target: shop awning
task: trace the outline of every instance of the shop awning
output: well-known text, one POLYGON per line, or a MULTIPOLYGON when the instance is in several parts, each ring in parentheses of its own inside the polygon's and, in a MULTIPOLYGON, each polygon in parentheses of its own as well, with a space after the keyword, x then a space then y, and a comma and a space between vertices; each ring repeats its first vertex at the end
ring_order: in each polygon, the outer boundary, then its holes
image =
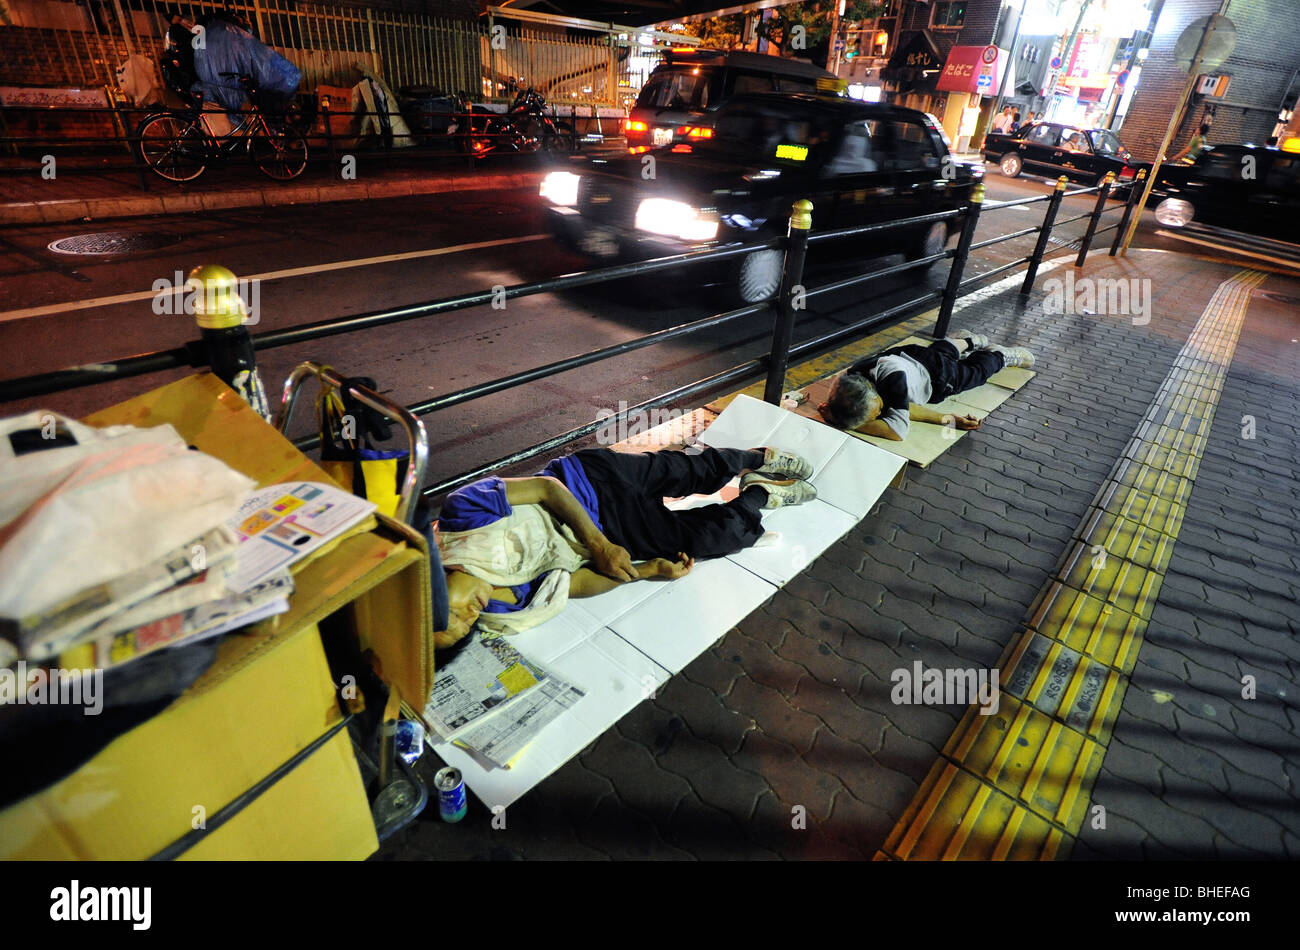
POLYGON ((955 46, 950 52, 938 80, 937 89, 941 91, 963 92, 983 96, 997 95, 1003 69, 1007 58, 1007 52, 994 46, 955 46))
POLYGON ((942 59, 931 36, 928 31, 922 30, 913 33, 905 42, 901 42, 889 60, 887 65, 881 69, 881 77, 890 80, 906 78, 918 78, 924 70, 939 70, 942 59))

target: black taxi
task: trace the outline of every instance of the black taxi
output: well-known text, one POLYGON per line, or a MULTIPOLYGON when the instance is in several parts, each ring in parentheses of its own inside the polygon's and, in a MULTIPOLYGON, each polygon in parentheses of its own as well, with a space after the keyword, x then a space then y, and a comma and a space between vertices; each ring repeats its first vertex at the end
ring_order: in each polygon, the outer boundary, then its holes
POLYGON ((985 161, 999 164, 1002 173, 1010 177, 1018 177, 1024 170, 1054 178, 1062 175, 1089 185, 1098 184, 1108 172, 1114 173, 1117 188, 1130 185, 1139 169, 1147 166, 1134 162, 1131 155, 1112 131, 1101 128, 1087 128, 1052 122, 1041 122, 1028 125, 1012 133, 988 133, 980 151, 985 161))
POLYGON ((1248 144, 1219 144, 1207 146, 1193 163, 1164 165, 1153 191, 1152 204, 1159 224, 1179 228, 1194 224, 1220 228, 1300 244, 1300 139, 1290 149, 1248 144))
MULTIPOLYGON (((540 185, 552 231, 573 248, 600 262, 645 259, 710 247, 759 242, 786 233, 793 201, 812 200, 814 231, 857 227, 957 208, 965 202, 983 167, 956 162, 934 117, 916 110, 813 94, 766 94, 733 97, 719 112, 709 135, 635 155, 592 159, 587 165, 548 174, 540 185)), ((940 252, 959 224, 952 219, 890 230, 854 241, 849 253, 875 255, 903 252, 910 260, 940 252)), ((744 303, 767 299, 778 288, 783 256, 780 250, 757 250, 712 277, 735 288, 744 303)), ((701 280, 694 267, 689 280, 701 280)))

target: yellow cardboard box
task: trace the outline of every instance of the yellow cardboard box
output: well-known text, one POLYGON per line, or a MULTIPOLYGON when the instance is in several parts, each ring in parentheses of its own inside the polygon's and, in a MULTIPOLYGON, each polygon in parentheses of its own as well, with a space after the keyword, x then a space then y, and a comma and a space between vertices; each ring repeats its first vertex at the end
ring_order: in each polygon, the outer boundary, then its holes
MULTIPOLYGON (((317 627, 309 624, 288 636, 262 632, 227 637, 212 668, 165 711, 118 737, 72 775, 0 814, 0 857, 7 859, 143 859, 152 856, 213 817, 222 808, 284 764, 342 720, 317 627)), ((378 847, 360 774, 345 729, 185 855, 189 858, 347 859, 365 857, 378 847)))
MULTIPOLYGON (((384 519, 367 525, 295 568, 295 590, 288 613, 225 639, 213 666, 167 710, 118 737, 72 775, 0 813, 0 859, 143 859, 161 852, 324 737, 342 718, 316 623, 324 617, 345 610, 364 648, 372 649, 381 674, 412 709, 421 709, 434 680, 428 554, 423 538, 405 526, 384 519)), ((341 859, 365 857, 378 847, 360 775, 345 728, 326 741, 233 817, 181 856, 192 859, 341 859)), ((296 479, 330 482, 329 477, 215 377, 201 373, 88 417, 89 424, 173 425, 190 444, 222 459, 263 486, 296 479)))

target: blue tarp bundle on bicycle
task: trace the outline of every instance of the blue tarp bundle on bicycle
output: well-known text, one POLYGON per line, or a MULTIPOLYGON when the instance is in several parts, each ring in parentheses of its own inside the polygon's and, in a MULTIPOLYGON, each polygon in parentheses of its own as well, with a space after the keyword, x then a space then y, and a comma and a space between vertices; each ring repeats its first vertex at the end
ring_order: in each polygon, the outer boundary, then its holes
POLYGON ((214 18, 206 24, 201 47, 195 49, 194 66, 206 99, 217 103, 233 113, 240 110, 245 98, 245 89, 237 78, 220 74, 233 73, 251 76, 261 95, 288 99, 297 92, 302 74, 291 62, 264 44, 250 33, 227 20, 214 18))

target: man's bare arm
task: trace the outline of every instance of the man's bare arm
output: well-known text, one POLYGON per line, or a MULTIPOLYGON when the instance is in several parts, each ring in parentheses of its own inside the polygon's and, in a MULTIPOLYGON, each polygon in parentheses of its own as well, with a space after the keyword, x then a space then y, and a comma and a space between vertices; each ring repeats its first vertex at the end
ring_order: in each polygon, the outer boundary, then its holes
MULTIPOLYGON (((694 563, 692 559, 680 553, 677 559, 656 558, 634 566, 638 579, 646 579, 660 577, 675 579, 689 573, 694 563)), ((581 568, 570 576, 569 596, 574 599, 594 596, 619 586, 619 582, 598 574, 587 568, 581 568)))
POLYGON ((909 406, 909 419, 912 421, 942 425, 946 424, 944 415, 919 404, 911 403, 909 406))
POLYGON ((902 441, 902 437, 900 436, 882 420, 878 419, 874 419, 859 425, 854 431, 875 437, 896 441, 902 441))
POLYGON ((507 500, 512 506, 520 504, 539 504, 572 530, 575 536, 592 553, 592 562, 600 573, 619 582, 634 580, 637 576, 629 553, 623 548, 610 542, 596 526, 571 491, 558 479, 548 476, 537 476, 525 478, 504 478, 507 500))
POLYGON ((950 413, 940 413, 918 404, 912 403, 909 407, 909 419, 913 421, 935 424, 969 431, 980 427, 980 420, 971 415, 961 415, 950 413))

